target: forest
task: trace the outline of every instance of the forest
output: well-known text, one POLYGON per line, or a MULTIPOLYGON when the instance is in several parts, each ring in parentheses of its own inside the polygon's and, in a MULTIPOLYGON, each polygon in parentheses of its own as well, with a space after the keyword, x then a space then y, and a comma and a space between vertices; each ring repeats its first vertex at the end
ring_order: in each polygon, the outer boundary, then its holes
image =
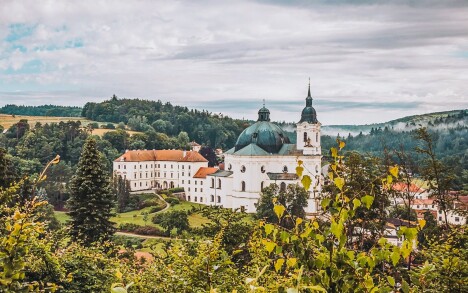
POLYGON ((5 114, 19 115, 32 116, 43 116, 66 117, 80 117, 82 109, 81 107, 63 106, 51 105, 31 106, 17 105, 9 104, 0 108, 0 113, 5 114))

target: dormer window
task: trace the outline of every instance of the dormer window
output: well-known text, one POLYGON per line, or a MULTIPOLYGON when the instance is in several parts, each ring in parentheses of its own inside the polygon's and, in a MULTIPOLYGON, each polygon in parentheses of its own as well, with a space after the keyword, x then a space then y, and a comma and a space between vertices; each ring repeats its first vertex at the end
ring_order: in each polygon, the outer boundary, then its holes
POLYGON ((287 173, 288 172, 288 168, 286 165, 282 167, 284 168, 282 169, 283 173, 287 173))

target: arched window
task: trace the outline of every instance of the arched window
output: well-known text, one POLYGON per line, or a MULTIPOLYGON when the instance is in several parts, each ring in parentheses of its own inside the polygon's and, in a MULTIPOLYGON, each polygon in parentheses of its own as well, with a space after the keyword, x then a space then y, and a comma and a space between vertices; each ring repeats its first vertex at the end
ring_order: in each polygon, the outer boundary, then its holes
POLYGON ((219 196, 217 196, 217 203, 220 203, 221 201, 221 197, 219 196))
POLYGON ((319 139, 319 135, 317 131, 316 136, 316 140, 314 141, 318 142, 319 139))
POLYGON ((213 177, 211 180, 211 188, 212 188, 216 187, 214 186, 215 182, 215 180, 213 177))
POLYGON ((241 167, 241 171, 243 174, 246 170, 246 168, 243 164, 241 167))
POLYGON ((265 166, 261 166, 261 173, 265 173, 266 169, 265 166))
POLYGON ((261 192, 263 190, 264 186, 264 182, 262 180, 261 185, 261 192))
POLYGON ((221 189, 221 179, 218 179, 218 189, 221 189))
POLYGON ((242 181, 241 184, 241 191, 245 191, 246 188, 245 181, 242 181))
POLYGON ((170 184, 170 188, 174 188, 174 182, 171 181, 170 184))
POLYGON ((281 192, 285 192, 286 190, 286 183, 282 182, 280 185, 280 190, 281 192))
POLYGON ((288 167, 285 165, 284 167, 283 165, 283 170, 281 170, 285 173, 289 172, 288 171, 288 167))
POLYGON ((211 195, 210 198, 211 200, 209 201, 214 202, 214 195, 211 195))
POLYGON ((304 138, 304 142, 307 142, 308 137, 307 132, 304 132, 304 136, 303 134, 304 138))
POLYGON ((230 163, 228 166, 228 170, 231 170, 232 169, 232 165, 230 163))

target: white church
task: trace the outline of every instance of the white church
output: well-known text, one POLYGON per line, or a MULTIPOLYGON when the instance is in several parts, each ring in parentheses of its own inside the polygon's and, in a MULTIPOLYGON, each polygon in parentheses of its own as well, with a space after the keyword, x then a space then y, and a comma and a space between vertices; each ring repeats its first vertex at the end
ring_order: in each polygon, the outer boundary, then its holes
POLYGON ((131 191, 177 187, 183 187, 188 201, 209 205, 215 205, 227 208, 238 209, 251 213, 256 211, 255 205, 258 201, 262 189, 275 182, 283 191, 290 184, 301 184, 296 172, 299 159, 305 168, 303 174, 308 175, 313 179, 309 192, 308 206, 305 211, 310 214, 318 211, 318 197, 321 190, 321 154, 320 131, 321 125, 318 121, 316 112, 312 105, 312 99, 309 88, 306 103, 297 126, 297 144, 292 144, 284 131, 278 126, 270 121, 270 112, 264 105, 258 112, 258 120, 241 133, 234 147, 224 153, 224 168, 214 168, 208 167, 208 162, 197 151, 165 150, 137 150, 127 151, 113 162, 114 173, 121 176, 130 181, 131 191))

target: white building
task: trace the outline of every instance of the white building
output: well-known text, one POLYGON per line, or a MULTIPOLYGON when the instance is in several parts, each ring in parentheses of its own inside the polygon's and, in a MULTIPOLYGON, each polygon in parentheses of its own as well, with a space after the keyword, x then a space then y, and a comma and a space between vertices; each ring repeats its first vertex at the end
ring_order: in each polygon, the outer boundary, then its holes
POLYGON ((290 184, 299 184, 299 179, 296 173, 297 161, 302 161, 305 168, 303 175, 309 175, 313 180, 309 192, 308 206, 305 212, 314 213, 318 210, 318 196, 321 190, 321 163, 320 124, 317 119, 316 111, 312 106, 312 98, 309 89, 305 107, 302 112, 300 120, 297 124, 297 144, 292 144, 284 131, 278 126, 270 121, 270 111, 264 107, 259 110, 257 122, 244 130, 238 138, 235 146, 224 153, 225 160, 224 165, 225 170, 220 170, 206 176, 210 184, 209 204, 221 205, 228 208, 239 209, 252 213, 256 211, 255 205, 258 201, 262 189, 272 183, 276 183, 283 191, 290 184))
POLYGON ((127 151, 113 162, 113 170, 115 174, 127 179, 130 183, 131 191, 137 191, 146 190, 154 188, 159 189, 164 189, 178 187, 182 187, 186 190, 190 190, 193 179, 193 175, 202 167, 208 167, 208 161, 197 152, 193 151, 171 150, 133 150, 127 151))
POLYGON ((292 144, 284 131, 278 126, 270 121, 270 111, 264 107, 259 110, 257 122, 247 128, 240 134, 234 147, 224 153, 224 169, 208 168, 207 162, 201 155, 194 151, 188 152, 173 150, 129 151, 114 161, 114 172, 130 180, 132 190, 141 190, 155 188, 184 187, 187 201, 211 205, 218 205, 226 208, 239 209, 252 213, 256 211, 255 205, 258 201, 263 188, 275 183, 284 191, 289 184, 300 184, 300 180, 296 174, 296 170, 299 160, 303 162, 304 170, 303 174, 312 177, 312 182, 309 193, 307 213, 315 213, 319 207, 318 196, 321 190, 321 154, 320 131, 321 125, 317 118, 316 112, 312 105, 312 100, 309 83, 309 89, 306 103, 297 126, 297 144, 292 144))

